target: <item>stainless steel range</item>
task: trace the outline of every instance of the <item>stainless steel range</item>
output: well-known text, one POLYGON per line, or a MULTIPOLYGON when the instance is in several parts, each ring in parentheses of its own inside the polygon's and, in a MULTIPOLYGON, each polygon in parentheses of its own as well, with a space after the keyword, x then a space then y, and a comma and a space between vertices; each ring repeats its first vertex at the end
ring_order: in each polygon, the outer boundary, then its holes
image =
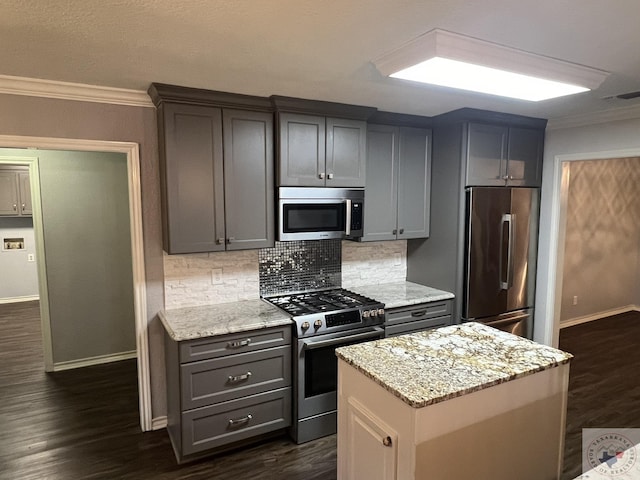
POLYGON ((265 299, 291 315, 296 325, 297 356, 294 362, 294 418, 291 434, 298 444, 335 433, 337 425, 337 361, 334 348, 377 339, 384 337, 383 325, 385 317, 384 304, 341 288, 276 296, 265 299))

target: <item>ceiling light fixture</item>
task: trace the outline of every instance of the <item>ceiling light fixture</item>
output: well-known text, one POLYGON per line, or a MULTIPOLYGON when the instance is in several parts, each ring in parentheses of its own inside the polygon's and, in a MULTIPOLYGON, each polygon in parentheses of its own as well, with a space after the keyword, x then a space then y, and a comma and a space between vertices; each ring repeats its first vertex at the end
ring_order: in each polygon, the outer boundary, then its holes
POLYGON ((401 79, 533 101, 544 100, 591 90, 598 87, 610 73, 604 71, 543 56, 441 30, 436 28, 373 62, 383 75, 401 79))

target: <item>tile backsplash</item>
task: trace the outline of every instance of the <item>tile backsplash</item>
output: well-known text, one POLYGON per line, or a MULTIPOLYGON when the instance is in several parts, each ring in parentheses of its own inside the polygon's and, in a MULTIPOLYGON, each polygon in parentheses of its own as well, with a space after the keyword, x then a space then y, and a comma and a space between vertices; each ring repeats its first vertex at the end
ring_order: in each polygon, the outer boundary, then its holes
POLYGON ((279 292, 339 286, 350 288, 362 285, 402 281, 406 280, 406 241, 394 241, 362 243, 334 240, 302 242, 277 242, 275 247, 268 249, 181 255, 164 255, 165 286, 165 308, 172 308, 224 303, 261 298, 260 296, 279 292))
POLYGON ((302 241, 276 242, 275 247, 261 249, 258 254, 259 264, 260 295, 265 296, 283 293, 302 291, 341 286, 341 263, 342 249, 340 240, 316 240, 314 241, 302 241))

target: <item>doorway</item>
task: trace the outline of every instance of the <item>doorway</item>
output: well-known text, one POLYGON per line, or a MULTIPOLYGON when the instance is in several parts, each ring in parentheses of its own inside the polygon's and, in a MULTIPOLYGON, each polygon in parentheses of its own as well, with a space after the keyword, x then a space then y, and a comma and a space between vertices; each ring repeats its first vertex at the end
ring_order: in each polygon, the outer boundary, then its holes
POLYGON ((537 297, 536 309, 549 320, 545 324, 544 330, 537 336, 546 344, 557 346, 559 337, 562 305, 562 280, 564 276, 564 270, 568 197, 572 162, 598 160, 605 161, 613 159, 640 157, 640 149, 631 149, 560 155, 555 156, 553 166, 553 180, 550 199, 551 210, 548 232, 548 246, 549 256, 546 271, 541 270, 539 275, 540 293, 537 297))
MULTIPOLYGON (((77 156, 84 150, 87 156, 97 155, 101 152, 119 155, 126 166, 126 172, 124 190, 128 195, 127 208, 129 212, 130 240, 128 241, 129 249, 131 280, 129 292, 133 307, 133 316, 131 328, 134 330, 132 346, 137 358, 140 424, 143 431, 152 430, 151 414, 146 303, 146 295, 144 271, 144 256, 142 238, 142 220, 140 197, 139 154, 137 144, 122 142, 71 140, 45 138, 0 136, 0 146, 12 148, 29 148, 23 163, 28 166, 31 174, 31 185, 34 191, 34 209, 33 214, 38 250, 39 286, 41 302, 42 325, 44 345, 51 345, 52 337, 50 318, 47 280, 50 280, 46 268, 47 261, 44 249, 44 236, 43 213, 40 203, 40 172, 38 160, 32 159, 44 150, 66 150, 77 156)), ((55 370, 54 352, 45 348, 45 364, 48 370, 55 370)), ((82 234, 68 232, 68 242, 82 241, 82 234)), ((67 233, 63 232, 58 239, 64 244, 67 233)), ((55 283, 64 283, 67 278, 57 278, 55 283)), ((69 248, 72 258, 74 248, 69 248)), ((73 329, 65 334, 73 334, 73 329)), ((106 342, 114 342, 113 337, 106 342)), ((62 209, 63 216, 66 212, 62 209)))

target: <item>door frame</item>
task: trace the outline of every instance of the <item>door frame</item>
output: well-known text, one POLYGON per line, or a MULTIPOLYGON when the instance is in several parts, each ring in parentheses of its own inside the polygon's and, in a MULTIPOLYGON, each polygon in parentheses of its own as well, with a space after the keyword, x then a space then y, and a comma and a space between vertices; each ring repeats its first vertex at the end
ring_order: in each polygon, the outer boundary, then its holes
POLYGON ((539 313, 535 317, 546 319, 544 329, 536 340, 549 345, 557 347, 559 340, 563 279, 566 226, 566 217, 570 178, 570 162, 576 161, 599 160, 609 160, 633 157, 640 157, 640 148, 627 149, 556 155, 553 164, 553 180, 551 194, 549 241, 549 257, 546 265, 541 265, 538 278, 540 287, 536 299, 536 309, 539 313))
POLYGON ((146 285, 142 217, 140 162, 139 145, 133 142, 126 142, 22 136, 0 135, 0 148, 25 148, 25 158, 11 160, 10 163, 28 165, 29 169, 33 203, 33 219, 38 259, 38 278, 45 367, 45 371, 54 371, 52 351, 45 256, 38 162, 37 155, 38 150, 59 150, 126 153, 129 200, 129 208, 131 239, 134 306, 140 423, 142 431, 152 431, 151 384, 150 380, 146 285))

